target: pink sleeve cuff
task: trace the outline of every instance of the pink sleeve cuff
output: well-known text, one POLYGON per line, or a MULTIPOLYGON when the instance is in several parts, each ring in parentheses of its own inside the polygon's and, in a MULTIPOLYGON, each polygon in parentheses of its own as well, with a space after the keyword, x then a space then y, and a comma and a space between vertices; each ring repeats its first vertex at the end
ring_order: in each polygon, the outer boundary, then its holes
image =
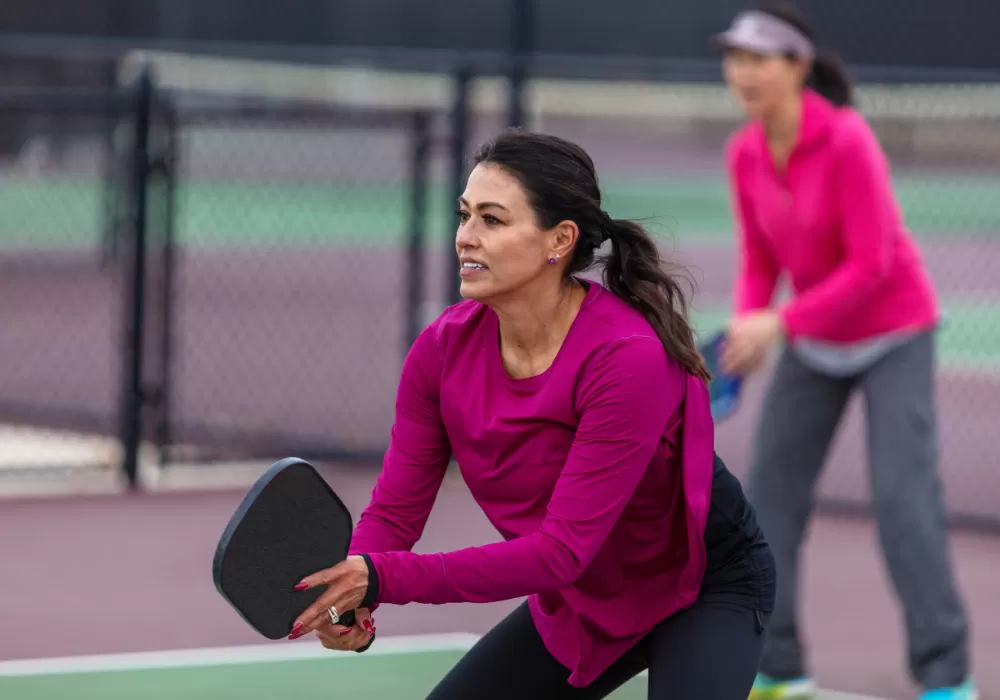
POLYGON ((778 315, 784 335, 788 341, 794 340, 799 333, 797 329, 796 318, 796 314, 794 306, 794 301, 785 305, 778 310, 778 315))

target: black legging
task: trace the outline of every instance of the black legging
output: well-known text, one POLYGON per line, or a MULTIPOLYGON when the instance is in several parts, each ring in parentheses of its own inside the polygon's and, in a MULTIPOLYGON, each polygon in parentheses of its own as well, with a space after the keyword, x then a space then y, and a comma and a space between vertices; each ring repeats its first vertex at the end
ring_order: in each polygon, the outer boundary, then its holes
POLYGON ((649 669, 649 700, 747 700, 762 655, 763 636, 774 601, 774 560, 739 483, 716 458, 711 507, 705 539, 709 562, 699 598, 692 607, 663 621, 589 686, 579 689, 568 684, 569 671, 546 650, 525 603, 480 639, 432 692, 427 700, 596 700, 604 698, 643 670, 649 669))
POLYGON ((546 650, 532 620, 526 604, 520 606, 482 638, 459 662, 429 696, 428 700, 595 700, 604 698, 643 670, 649 669, 649 700, 745 700, 752 686, 762 650, 763 639, 756 612, 748 608, 724 603, 699 604, 664 621, 589 686, 579 689, 568 684, 569 671, 546 650))

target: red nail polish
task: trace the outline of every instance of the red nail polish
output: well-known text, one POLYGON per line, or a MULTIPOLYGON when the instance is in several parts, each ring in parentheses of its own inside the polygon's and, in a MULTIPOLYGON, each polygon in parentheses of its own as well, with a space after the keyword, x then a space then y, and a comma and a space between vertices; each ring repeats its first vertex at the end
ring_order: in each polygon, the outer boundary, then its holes
POLYGON ((302 635, 294 632, 289 635, 288 639, 291 640, 295 640, 301 637, 302 635))
POLYGON ((348 628, 346 629, 340 633, 340 636, 345 636, 351 633, 352 629, 353 628, 348 628))
POLYGON ((291 632, 294 633, 298 632, 304 625, 300 622, 296 622, 293 626, 291 632))
POLYGON ((308 588, 308 584, 305 582, 299 582, 294 588, 294 590, 299 591, 305 590, 308 588))

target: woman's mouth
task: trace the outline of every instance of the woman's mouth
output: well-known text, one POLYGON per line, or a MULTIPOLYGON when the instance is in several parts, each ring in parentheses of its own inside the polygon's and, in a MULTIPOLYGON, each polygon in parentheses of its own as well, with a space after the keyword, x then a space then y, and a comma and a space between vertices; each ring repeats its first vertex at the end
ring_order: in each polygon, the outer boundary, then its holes
POLYGON ((461 263, 460 271, 460 275, 467 276, 478 274, 488 269, 485 265, 477 262, 472 262, 466 261, 461 263))

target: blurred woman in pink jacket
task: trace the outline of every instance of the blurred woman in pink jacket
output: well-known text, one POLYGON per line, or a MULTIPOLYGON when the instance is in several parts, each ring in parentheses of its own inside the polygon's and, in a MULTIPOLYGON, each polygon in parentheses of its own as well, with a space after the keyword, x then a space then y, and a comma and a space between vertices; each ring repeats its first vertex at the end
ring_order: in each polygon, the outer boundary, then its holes
POLYGON ((905 225, 891 185, 889 164, 869 125, 851 106, 851 86, 837 58, 816 54, 812 31, 795 9, 779 6, 739 14, 730 29, 713 40, 723 53, 725 79, 751 119, 728 143, 727 163, 739 232, 740 266, 736 285, 735 308, 722 358, 726 370, 745 375, 761 367, 769 349, 782 339, 786 342, 762 410, 747 489, 777 560, 777 599, 761 669, 751 698, 811 697, 815 687, 806 669, 796 614, 799 549, 811 510, 815 484, 839 420, 853 390, 860 389, 866 398, 873 505, 885 559, 905 614, 911 672, 929 699, 977 697, 968 675, 967 622, 949 562, 945 513, 939 479, 934 397, 934 332, 940 316, 935 292, 917 247, 905 225), (794 294, 786 304, 772 304, 780 275, 787 274, 794 294))

